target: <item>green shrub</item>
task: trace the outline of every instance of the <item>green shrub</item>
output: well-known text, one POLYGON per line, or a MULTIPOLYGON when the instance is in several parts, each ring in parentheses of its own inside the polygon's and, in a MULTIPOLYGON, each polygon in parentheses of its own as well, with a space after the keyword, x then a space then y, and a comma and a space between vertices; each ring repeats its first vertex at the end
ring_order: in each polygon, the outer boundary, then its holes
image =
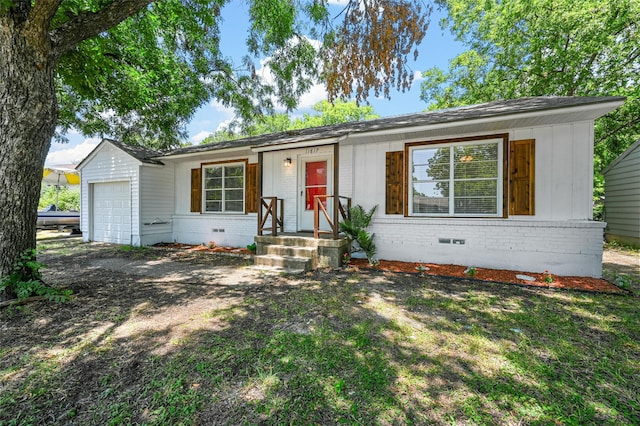
POLYGON ((40 270, 44 265, 36 261, 36 249, 30 249, 23 252, 15 261, 11 274, 0 279, 0 293, 4 291, 9 298, 25 299, 34 296, 45 296, 50 300, 61 301, 68 300, 71 294, 71 290, 59 290, 49 287, 44 284, 40 270))
MULTIPOLYGON (((60 187, 59 193, 57 195, 58 200, 57 209, 63 211, 78 211, 80 208, 80 190, 71 190, 66 187, 60 187)), ((43 209, 52 204, 56 204, 56 186, 45 186, 43 185, 39 202, 38 207, 39 210, 43 209)))
POLYGON ((374 242, 375 234, 369 234, 367 229, 377 208, 377 204, 367 213, 361 205, 355 205, 349 209, 348 215, 347 219, 339 223, 340 230, 352 241, 352 252, 363 251, 371 264, 377 263, 375 256, 377 249, 374 242), (355 242, 357 246, 353 244, 355 242))

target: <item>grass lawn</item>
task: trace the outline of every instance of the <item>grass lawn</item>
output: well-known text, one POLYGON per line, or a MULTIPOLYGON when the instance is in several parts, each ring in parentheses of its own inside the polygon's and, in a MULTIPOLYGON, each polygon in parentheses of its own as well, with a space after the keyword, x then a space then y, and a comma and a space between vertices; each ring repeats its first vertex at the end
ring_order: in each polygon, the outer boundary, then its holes
POLYGON ((244 259, 217 255, 181 257, 177 252, 150 250, 121 250, 106 246, 43 242, 49 282, 75 290, 75 299, 60 305, 40 302, 0 311, 0 425, 29 424, 360 424, 638 424, 640 420, 640 315, 638 297, 536 289, 456 279, 365 271, 319 271, 300 276, 247 274, 244 259), (196 275, 184 275, 188 267, 204 271, 196 275), (170 274, 159 268, 178 268, 170 274))

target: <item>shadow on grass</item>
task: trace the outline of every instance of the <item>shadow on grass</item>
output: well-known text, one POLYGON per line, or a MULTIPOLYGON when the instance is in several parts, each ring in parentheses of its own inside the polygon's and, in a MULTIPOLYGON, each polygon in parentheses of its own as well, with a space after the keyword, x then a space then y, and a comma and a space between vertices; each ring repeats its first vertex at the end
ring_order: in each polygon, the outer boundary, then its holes
POLYGON ((171 255, 155 251, 125 253, 89 245, 74 253, 72 263, 67 255, 50 256, 51 279, 74 290, 77 298, 65 305, 38 304, 21 311, 0 313, 3 338, 0 348, 0 423, 99 424, 142 423, 155 424, 358 424, 543 423, 631 423, 639 411, 637 382, 640 333, 636 299, 626 297, 521 288, 503 285, 369 272, 317 272, 303 276, 239 275, 236 281, 228 282, 232 268, 239 269, 244 260, 231 258, 211 263, 204 257, 185 262, 203 273, 168 279, 152 269, 171 255), (94 267, 115 256, 126 269, 94 267), (133 255, 139 263, 128 263, 133 255))

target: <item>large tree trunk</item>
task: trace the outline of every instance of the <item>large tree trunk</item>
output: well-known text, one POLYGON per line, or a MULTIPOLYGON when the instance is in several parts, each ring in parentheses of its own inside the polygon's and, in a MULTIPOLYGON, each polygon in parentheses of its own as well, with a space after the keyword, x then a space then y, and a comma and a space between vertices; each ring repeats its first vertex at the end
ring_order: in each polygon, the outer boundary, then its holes
POLYGON ((52 54, 47 34, 31 30, 25 26, 19 11, 0 17, 0 277, 9 273, 17 256, 27 249, 35 248, 36 221, 44 161, 56 126, 57 112, 54 77, 55 60, 52 54))

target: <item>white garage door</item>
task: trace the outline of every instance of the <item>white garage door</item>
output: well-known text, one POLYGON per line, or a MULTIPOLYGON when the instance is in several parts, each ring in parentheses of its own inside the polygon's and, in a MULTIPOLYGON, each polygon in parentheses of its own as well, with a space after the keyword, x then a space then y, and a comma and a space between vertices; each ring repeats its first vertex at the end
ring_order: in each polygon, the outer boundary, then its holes
POLYGON ((130 186, 128 181, 119 182, 97 183, 93 184, 93 207, 92 211, 93 225, 92 240, 95 241, 122 244, 130 244, 131 228, 131 205, 130 186))

